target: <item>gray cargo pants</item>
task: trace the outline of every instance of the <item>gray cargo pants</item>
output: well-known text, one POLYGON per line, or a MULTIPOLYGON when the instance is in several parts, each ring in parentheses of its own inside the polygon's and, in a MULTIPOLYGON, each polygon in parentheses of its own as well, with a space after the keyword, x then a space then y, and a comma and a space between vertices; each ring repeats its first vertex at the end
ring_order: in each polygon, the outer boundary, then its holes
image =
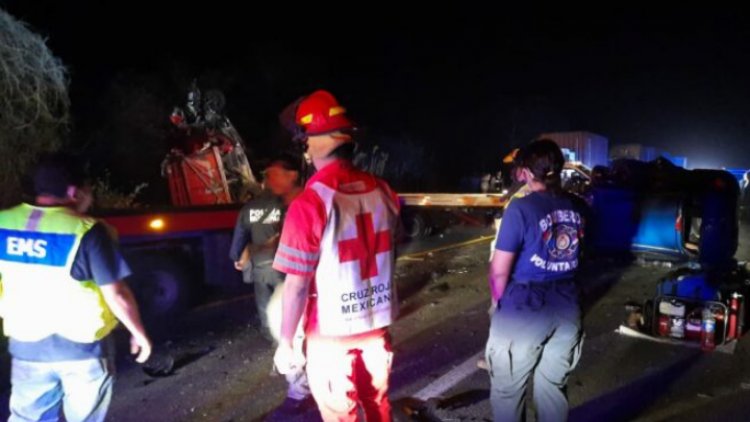
POLYGON ((583 339, 581 324, 581 314, 576 283, 572 279, 558 282, 511 282, 500 300, 496 311, 492 317, 488 342, 486 348, 486 358, 490 368, 491 386, 490 396, 494 420, 498 422, 519 421, 525 417, 525 395, 529 378, 533 373, 533 401, 536 409, 538 421, 566 421, 569 409, 565 389, 568 376, 579 360, 583 339))

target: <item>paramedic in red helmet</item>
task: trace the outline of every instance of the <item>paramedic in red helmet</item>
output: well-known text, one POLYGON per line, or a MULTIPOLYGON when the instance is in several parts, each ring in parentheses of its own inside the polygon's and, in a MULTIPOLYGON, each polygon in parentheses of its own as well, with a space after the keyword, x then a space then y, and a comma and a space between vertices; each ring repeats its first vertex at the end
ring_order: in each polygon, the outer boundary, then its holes
POLYGON ((343 108, 329 92, 320 90, 313 93, 300 102, 296 112, 296 122, 304 131, 307 152, 317 171, 308 181, 303 192, 290 204, 273 267, 287 275, 284 285, 281 339, 273 360, 279 372, 284 373, 297 366, 292 349, 292 340, 299 321, 303 321, 306 338, 306 366, 310 388, 324 421, 356 421, 360 405, 368 421, 391 421, 388 387, 392 356, 388 327, 396 319, 398 302, 392 276, 395 263, 395 238, 399 209, 398 199, 387 183, 370 174, 356 169, 351 162, 354 145, 350 133, 353 127, 343 108))

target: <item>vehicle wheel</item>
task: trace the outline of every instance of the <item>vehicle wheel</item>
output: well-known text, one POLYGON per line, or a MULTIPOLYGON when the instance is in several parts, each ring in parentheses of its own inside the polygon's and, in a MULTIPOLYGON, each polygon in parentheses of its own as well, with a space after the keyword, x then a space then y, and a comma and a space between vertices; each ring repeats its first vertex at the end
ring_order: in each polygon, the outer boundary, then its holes
POLYGON ((146 319, 157 319, 173 317, 186 311, 189 304, 191 285, 189 281, 187 269, 180 261, 169 255, 157 255, 135 259, 133 263, 133 274, 128 281, 137 298, 140 310, 146 319))
POLYGON ((431 231, 431 228, 426 218, 419 213, 413 212, 415 213, 410 213, 404 214, 404 226, 405 236, 410 239, 419 239, 428 236, 431 231))

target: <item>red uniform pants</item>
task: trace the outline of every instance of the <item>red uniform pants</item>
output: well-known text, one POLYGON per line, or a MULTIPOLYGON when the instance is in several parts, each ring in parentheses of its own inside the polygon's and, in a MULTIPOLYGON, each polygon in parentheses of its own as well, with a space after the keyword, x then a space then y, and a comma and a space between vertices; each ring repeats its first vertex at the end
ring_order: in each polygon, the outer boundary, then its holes
POLYGON ((392 357, 390 338, 386 330, 376 331, 348 337, 325 337, 312 335, 307 337, 306 356, 307 362, 306 367, 310 389, 325 422, 359 421, 358 407, 361 406, 368 422, 391 422, 391 408, 388 396, 388 388, 392 357))

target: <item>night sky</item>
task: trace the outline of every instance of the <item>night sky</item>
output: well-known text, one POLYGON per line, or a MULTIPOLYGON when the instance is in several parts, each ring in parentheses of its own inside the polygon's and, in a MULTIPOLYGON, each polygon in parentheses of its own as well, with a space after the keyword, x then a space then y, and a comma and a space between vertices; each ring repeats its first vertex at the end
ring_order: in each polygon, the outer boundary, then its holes
POLYGON ((281 135, 276 114, 293 99, 321 87, 334 92, 373 139, 408 139, 423 146, 438 157, 434 171, 466 173, 476 168, 490 169, 506 151, 543 131, 586 130, 606 136, 612 144, 633 143, 662 148, 674 155, 687 155, 691 167, 750 167, 748 137, 750 54, 748 15, 733 10, 621 10, 512 9, 435 10, 412 12, 357 2, 327 15, 313 2, 300 7, 289 2, 282 10, 262 12, 254 2, 243 3, 242 9, 209 1, 190 8, 185 2, 163 12, 127 1, 115 7, 73 2, 0 1, 1 6, 49 38, 48 44, 70 69, 75 133, 83 139, 107 118, 103 98, 116 80, 125 87, 141 84, 163 100, 165 112, 152 118, 164 122, 171 108, 183 102, 186 82, 196 75, 203 88, 219 88, 227 95, 229 116, 257 154, 269 153, 281 135))

